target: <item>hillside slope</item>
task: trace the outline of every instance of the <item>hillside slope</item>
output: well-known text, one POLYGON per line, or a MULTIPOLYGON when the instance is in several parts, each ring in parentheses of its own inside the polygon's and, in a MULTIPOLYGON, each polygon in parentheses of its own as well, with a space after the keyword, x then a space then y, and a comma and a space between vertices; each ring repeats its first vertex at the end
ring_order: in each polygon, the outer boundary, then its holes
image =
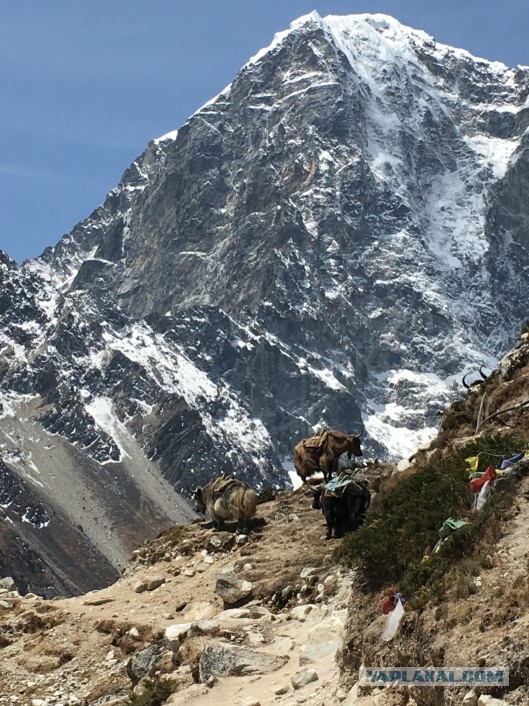
POLYGON ((460 706, 467 689, 449 690, 440 698, 438 690, 417 690, 408 697, 390 690, 358 690, 354 683, 360 663, 431 665, 510 665, 513 691, 503 695, 506 704, 527 704, 527 603, 527 521, 529 517, 528 478, 521 487, 518 506, 503 527, 503 537, 493 549, 491 566, 478 577, 466 578, 468 595, 460 587, 442 605, 406 615, 399 636, 389 644, 379 640, 386 620, 379 609, 383 594, 367 595, 355 582, 355 574, 333 564, 331 545, 323 540, 324 530, 321 516, 310 508, 310 498, 304 490, 283 494, 276 500, 260 506, 259 516, 267 522, 243 545, 229 533, 216 534, 199 524, 169 531, 138 550, 121 579, 108 588, 76 598, 45 601, 31 594, 23 598, 4 590, 0 596, 0 653, 3 661, 0 676, 0 703, 8 705, 16 695, 19 706, 128 704, 133 690, 139 694, 168 678, 175 690, 166 705, 234 703, 240 705, 258 702, 263 706, 304 702, 314 706, 392 706, 406 704, 460 706), (251 585, 251 593, 237 602, 236 610, 215 592, 218 578, 233 575, 251 585), (236 671, 231 675, 209 676, 229 668, 236 671))
MULTIPOLYGON (((411 567, 401 567, 402 587, 415 584, 418 592, 407 595, 410 604, 397 635, 389 644, 380 640, 385 620, 380 611, 380 603, 387 594, 380 590, 373 594, 361 589, 361 578, 352 594, 343 649, 340 658, 342 675, 351 687, 361 665, 384 666, 422 666, 501 667, 511 671, 508 688, 475 689, 478 696, 482 691, 504 700, 492 704, 526 704, 529 700, 529 642, 527 638, 529 573, 529 460, 527 456, 495 478, 490 497, 480 512, 472 509, 475 496, 469 492, 461 510, 455 489, 451 509, 444 514, 467 520, 469 524, 449 537, 446 551, 421 563, 423 576, 411 567)), ((488 381, 471 388, 467 395, 445 411, 438 436, 429 447, 416 454, 413 467, 391 479, 394 487, 405 484, 425 468, 430 470, 425 482, 433 484, 436 465, 445 461, 449 464, 436 467, 445 470, 455 463, 454 475, 459 474, 468 487, 470 457, 466 462, 457 455, 461 450, 483 442, 479 467, 484 471, 489 465, 499 470, 503 456, 494 449, 511 440, 518 452, 529 448, 529 335, 525 331, 518 346, 504 357, 488 381)), ((406 689, 400 690, 400 704, 415 703, 419 706, 460 705, 466 689, 406 689)), ((346 706, 372 706, 372 690, 356 688, 346 706)), ((436 508, 412 503, 409 521, 435 513, 436 508)), ((376 702, 379 706, 392 705, 395 692, 381 689, 376 702)), ((440 535, 435 532, 430 536, 431 546, 417 545, 418 555, 429 554, 440 535)), ((413 531, 422 537, 420 525, 413 531)))

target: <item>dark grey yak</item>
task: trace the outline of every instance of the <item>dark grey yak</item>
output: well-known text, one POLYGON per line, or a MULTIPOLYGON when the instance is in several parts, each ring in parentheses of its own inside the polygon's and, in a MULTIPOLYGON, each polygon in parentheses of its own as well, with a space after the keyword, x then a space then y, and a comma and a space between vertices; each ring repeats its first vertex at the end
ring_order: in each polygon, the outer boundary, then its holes
POLYGON ((225 521, 237 521, 236 533, 248 531, 250 520, 255 516, 258 498, 257 493, 247 483, 225 475, 212 479, 206 486, 190 489, 194 496, 197 511, 201 513, 207 513, 213 524, 215 532, 221 530, 225 521))

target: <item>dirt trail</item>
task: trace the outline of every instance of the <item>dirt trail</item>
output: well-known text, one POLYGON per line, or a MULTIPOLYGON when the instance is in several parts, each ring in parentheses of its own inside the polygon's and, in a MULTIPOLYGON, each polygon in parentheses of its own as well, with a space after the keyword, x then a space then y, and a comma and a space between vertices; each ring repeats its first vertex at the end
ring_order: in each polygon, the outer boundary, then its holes
POLYGON ((318 680, 299 689, 299 694, 318 696, 338 682, 334 656, 339 644, 351 578, 332 565, 332 552, 337 543, 324 541, 323 515, 311 508, 311 489, 302 488, 259 506, 255 530, 246 538, 238 538, 231 532, 214 533, 205 523, 172 528, 137 550, 118 581, 107 588, 74 598, 46 601, 38 597, 20 597, 8 591, 0 595, 0 704, 36 706, 115 703, 130 695, 133 681, 127 671, 128 660, 155 645, 164 644, 164 631, 170 626, 216 620, 218 624, 210 633, 186 640, 187 656, 180 650, 172 657, 166 646, 162 666, 153 671, 176 676, 182 684, 169 703, 178 704, 191 700, 197 704, 234 702, 254 693, 262 705, 280 702, 285 697, 275 692, 284 688, 290 695, 294 690, 289 680, 300 669, 299 658, 303 651, 307 667, 318 672, 318 680), (190 678, 190 663, 195 670, 198 662, 193 649, 209 644, 233 644, 256 652, 289 657, 285 666, 266 674, 219 678, 212 689, 190 678), (251 593, 243 603, 259 607, 266 613, 250 619, 223 614, 227 606, 215 589, 219 574, 227 572, 252 585, 251 593), (291 609, 308 604, 314 605, 308 615, 291 615, 291 609), (322 635, 320 625, 326 625, 322 635))

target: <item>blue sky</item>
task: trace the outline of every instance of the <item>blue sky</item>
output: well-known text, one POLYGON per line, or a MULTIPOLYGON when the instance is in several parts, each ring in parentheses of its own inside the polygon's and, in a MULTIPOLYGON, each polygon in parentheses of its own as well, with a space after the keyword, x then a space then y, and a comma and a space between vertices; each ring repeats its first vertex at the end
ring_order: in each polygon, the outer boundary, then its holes
POLYGON ((472 54, 511 65, 529 65, 529 3, 525 0, 349 0, 258 0, 52 0, 0 0, 0 248, 18 261, 38 256, 47 246, 52 245, 103 202, 106 193, 116 185, 125 169, 144 149, 150 139, 180 127, 195 110, 225 87, 249 58, 272 41, 274 33, 286 29, 292 20, 315 9, 324 15, 381 12, 392 15, 405 24, 432 34, 440 42, 469 50, 472 54))

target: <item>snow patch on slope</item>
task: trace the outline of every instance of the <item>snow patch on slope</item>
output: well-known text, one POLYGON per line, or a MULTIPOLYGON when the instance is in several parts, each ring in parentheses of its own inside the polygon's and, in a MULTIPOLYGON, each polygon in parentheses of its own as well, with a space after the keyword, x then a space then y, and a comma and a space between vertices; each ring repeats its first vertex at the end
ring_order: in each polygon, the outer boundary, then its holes
POLYGON ((85 405, 85 408, 92 417, 96 423, 104 432, 110 436, 120 451, 120 458, 116 460, 110 460, 101 463, 109 463, 120 462, 124 456, 129 456, 124 447, 123 439, 130 436, 125 426, 119 422, 110 399, 103 397, 97 397, 85 405))
POLYGON ((408 413, 405 409, 393 403, 385 405, 376 405, 376 413, 368 414, 363 422, 367 433, 371 438, 379 440, 386 448, 391 459, 398 460, 405 459, 414 453, 417 449, 428 445, 436 435, 438 430, 434 427, 427 427, 417 430, 413 430, 400 425, 399 421, 402 415, 408 413))
MULTIPOLYGON (((163 335, 155 333, 145 323, 136 323, 124 332, 116 332, 109 328, 102 334, 107 346, 89 359, 92 366, 102 368, 110 351, 118 351, 143 368, 147 376, 156 382, 165 393, 181 396, 190 407, 198 411, 206 428, 214 439, 223 442, 228 440, 231 445, 251 453, 259 466, 266 466, 266 452, 273 443, 262 421, 252 417, 250 413, 240 402, 236 394, 225 384, 217 385, 175 344, 168 341, 163 335), (225 413, 213 415, 208 410, 208 403, 221 402, 225 413)), ((109 400, 98 399, 96 403, 92 402, 85 406, 89 412, 122 449, 124 440, 118 434, 128 433, 125 428, 112 421, 115 417, 109 400)))

